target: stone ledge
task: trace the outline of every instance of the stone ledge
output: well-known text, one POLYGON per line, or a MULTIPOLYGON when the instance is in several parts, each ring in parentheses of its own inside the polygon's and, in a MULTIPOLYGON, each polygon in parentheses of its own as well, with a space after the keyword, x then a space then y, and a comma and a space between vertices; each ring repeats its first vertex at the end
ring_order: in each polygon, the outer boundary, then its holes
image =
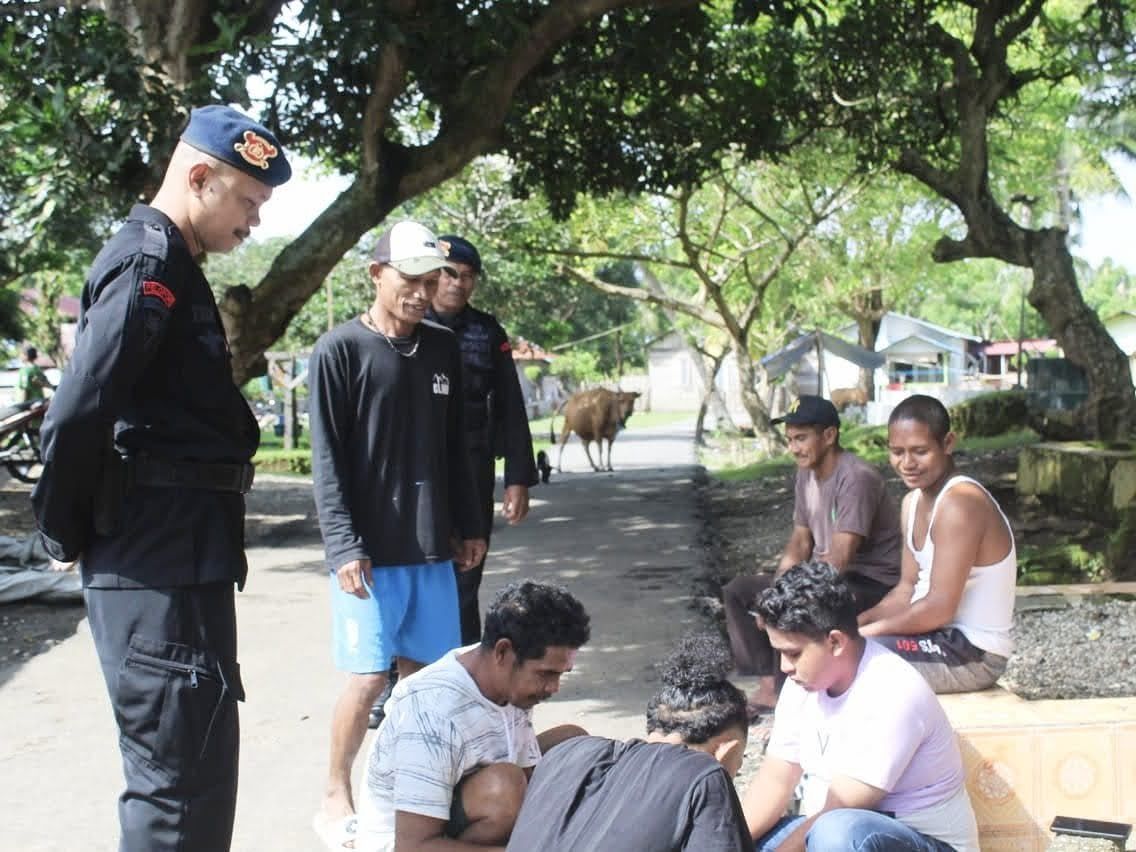
MULTIPOLYGON (((1044 852, 1052 840, 1047 828, 1056 814, 1136 824, 1136 698, 1119 698, 1028 701, 998 687, 978 693, 940 696, 940 700, 960 738, 968 789, 978 819, 982 852, 1044 852)), ((1130 837, 1127 849, 1136 849, 1136 837, 1130 837)))
POLYGON ((1028 585, 1020 585, 1016 587, 1016 593, 1018 597, 1039 597, 1049 595, 1059 595, 1067 597, 1075 597, 1099 595, 1136 595, 1136 581, 1109 581, 1111 582, 1066 584, 1028 585))

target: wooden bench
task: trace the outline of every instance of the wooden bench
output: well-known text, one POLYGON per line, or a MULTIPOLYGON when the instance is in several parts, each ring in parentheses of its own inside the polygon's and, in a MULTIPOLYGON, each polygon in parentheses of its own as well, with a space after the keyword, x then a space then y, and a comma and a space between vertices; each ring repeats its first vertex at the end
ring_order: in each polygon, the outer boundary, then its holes
MULTIPOLYGON (((1055 814, 1136 824, 1136 698, 1028 701, 998 687, 978 693, 940 696, 940 700, 960 738, 969 793, 978 820, 982 852, 1044 852, 1052 841, 1048 828, 1055 814)), ((1136 837, 1130 837, 1127 849, 1136 849, 1136 837)))

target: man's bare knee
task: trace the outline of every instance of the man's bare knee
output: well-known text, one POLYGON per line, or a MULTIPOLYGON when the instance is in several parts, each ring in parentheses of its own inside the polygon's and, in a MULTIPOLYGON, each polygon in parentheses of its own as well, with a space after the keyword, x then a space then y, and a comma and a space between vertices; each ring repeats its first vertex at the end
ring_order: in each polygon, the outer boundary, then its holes
POLYGON ((503 832, 502 836, 506 838, 511 831, 522 804, 527 787, 527 777, 518 765, 510 763, 498 763, 488 765, 467 778, 462 786, 462 805, 470 823, 482 823, 479 827, 483 830, 491 825, 503 832))
POLYGON ((384 672, 363 674, 353 673, 349 675, 345 691, 350 694, 360 703, 366 703, 368 707, 374 702, 385 687, 388 679, 388 674, 384 672))

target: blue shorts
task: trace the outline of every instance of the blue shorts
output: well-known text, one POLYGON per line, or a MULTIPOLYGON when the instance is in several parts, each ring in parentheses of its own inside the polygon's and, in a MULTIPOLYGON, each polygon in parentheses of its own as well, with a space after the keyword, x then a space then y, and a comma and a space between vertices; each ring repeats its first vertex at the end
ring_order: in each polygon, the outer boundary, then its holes
POLYGON ((373 568, 369 598, 360 598, 343 591, 334 572, 330 573, 334 663, 339 670, 360 674, 386 672, 395 658, 401 656, 425 665, 435 661, 460 644, 460 621, 457 590, 452 561, 411 566, 385 566, 373 568))

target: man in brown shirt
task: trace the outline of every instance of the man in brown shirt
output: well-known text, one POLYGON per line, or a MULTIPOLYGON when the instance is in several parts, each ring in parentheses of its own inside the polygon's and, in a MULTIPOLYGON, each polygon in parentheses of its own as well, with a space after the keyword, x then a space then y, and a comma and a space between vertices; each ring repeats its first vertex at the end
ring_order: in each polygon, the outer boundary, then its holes
POLYGON ((779 684, 777 677, 778 663, 768 638, 751 612, 757 596, 780 574, 802 561, 815 560, 830 563, 845 576, 854 593, 858 611, 864 611, 878 603, 899 580, 901 547, 899 516, 895 501, 888 495, 880 471, 839 446, 840 419, 832 402, 817 396, 801 396, 786 415, 772 422, 785 424, 789 450, 797 461, 793 531, 780 559, 776 573, 738 577, 723 588, 727 628, 739 674, 760 676, 759 684, 749 698, 751 716, 770 711, 776 703, 779 684))

